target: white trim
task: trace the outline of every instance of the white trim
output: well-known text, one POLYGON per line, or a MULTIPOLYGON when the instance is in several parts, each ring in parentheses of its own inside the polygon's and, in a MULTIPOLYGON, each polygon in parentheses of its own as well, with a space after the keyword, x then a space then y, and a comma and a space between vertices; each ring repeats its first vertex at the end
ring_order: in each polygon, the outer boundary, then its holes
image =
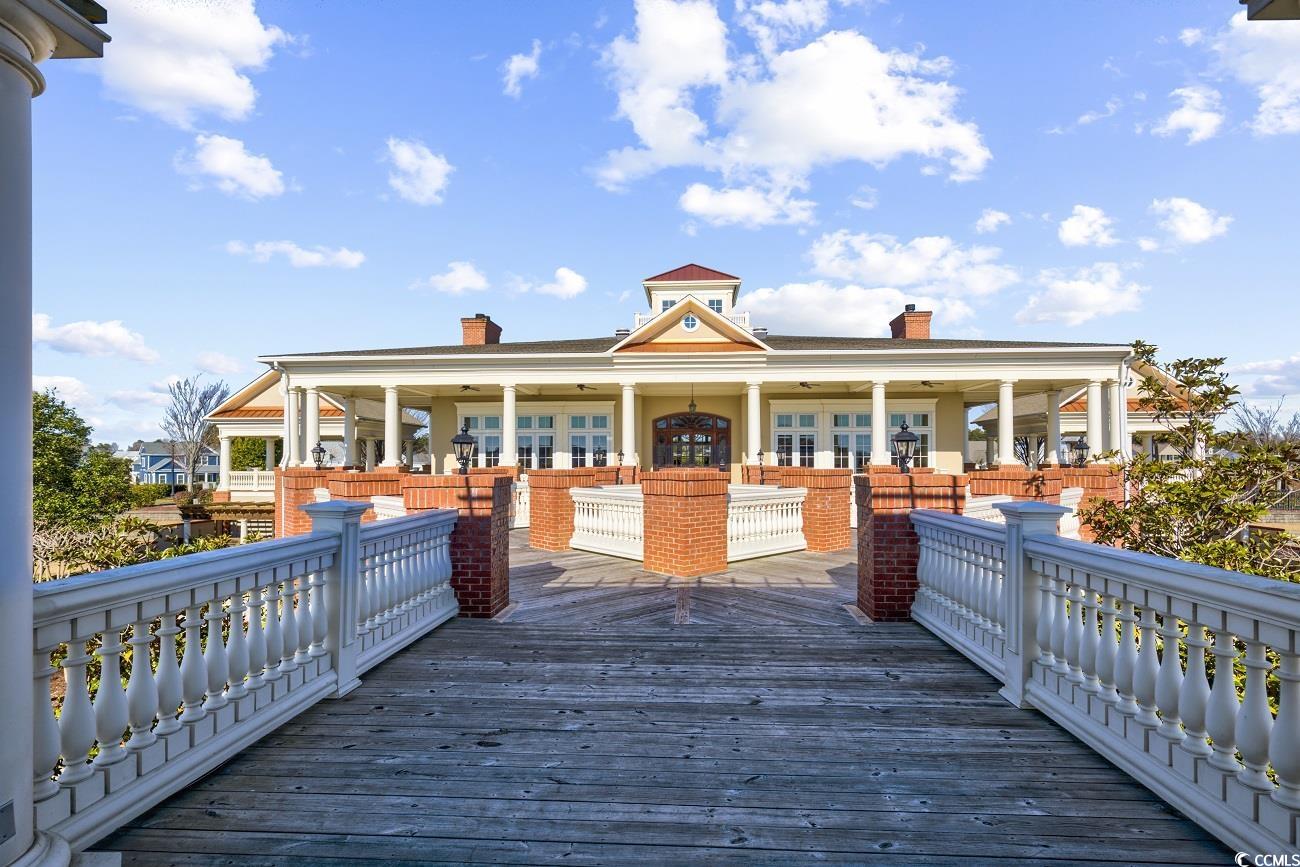
MULTIPOLYGON (((554 469, 570 469, 571 459, 569 415, 606 415, 609 420, 608 428, 587 430, 608 435, 607 450, 611 466, 617 450, 614 437, 616 400, 562 401, 543 400, 532 401, 516 398, 516 420, 521 416, 550 415, 554 417, 554 427, 550 429, 525 429, 526 434, 554 435, 552 458, 554 469)), ((504 401, 464 402, 458 401, 454 404, 456 411, 456 429, 459 430, 462 419, 467 416, 504 416, 504 401)), ((521 431, 516 424, 516 455, 518 446, 518 437, 521 431)), ((505 452, 504 434, 502 433, 502 452, 505 452)))
MULTIPOLYGON (((836 413, 872 413, 872 400, 868 397, 843 399, 816 398, 798 399, 774 399, 769 401, 768 421, 771 461, 774 465, 777 459, 776 441, 776 414, 781 413, 817 413, 817 421, 814 429, 796 427, 782 430, 796 433, 811 430, 816 434, 814 468, 834 468, 834 454, 832 416, 836 413)), ((935 441, 938 398, 912 398, 892 400, 887 398, 885 418, 886 438, 889 430, 888 417, 890 413, 929 413, 931 421, 930 427, 918 430, 929 435, 929 449, 931 453, 931 465, 936 446, 935 441)))

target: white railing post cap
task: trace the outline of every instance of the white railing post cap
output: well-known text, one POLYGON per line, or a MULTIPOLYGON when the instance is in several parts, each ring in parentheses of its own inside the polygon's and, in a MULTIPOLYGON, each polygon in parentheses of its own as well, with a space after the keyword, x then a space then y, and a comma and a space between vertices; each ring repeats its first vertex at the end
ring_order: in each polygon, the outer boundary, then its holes
POLYGON ((373 506, 369 503, 344 500, 330 500, 321 502, 311 503, 299 507, 315 521, 322 519, 346 520, 352 518, 358 518, 373 506))
POLYGON ((1071 513, 1069 508, 1054 504, 1037 501, 1012 501, 1008 502, 993 503, 993 508, 1002 513, 1008 524, 1013 521, 1022 525, 1027 533, 1048 531, 1055 534, 1060 518, 1071 513))

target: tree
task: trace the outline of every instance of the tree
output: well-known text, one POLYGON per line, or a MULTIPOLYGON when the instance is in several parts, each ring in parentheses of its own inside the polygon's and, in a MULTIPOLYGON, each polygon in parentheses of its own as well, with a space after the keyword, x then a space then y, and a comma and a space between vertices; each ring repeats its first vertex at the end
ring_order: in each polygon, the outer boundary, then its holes
MULTIPOLYGON (((231 440, 231 470, 239 471, 250 470, 261 470, 265 468, 265 440, 257 437, 238 437, 231 440)), ((276 441, 274 460, 277 464, 281 457, 282 447, 280 441, 276 441)))
POLYGON ((1094 531, 1097 542, 1238 571, 1300 581, 1300 540, 1283 533, 1253 532, 1251 528, 1291 491, 1300 486, 1300 439, 1275 435, 1277 426, 1252 424, 1250 411, 1237 413, 1238 429, 1221 431, 1217 427, 1227 412, 1237 405, 1238 389, 1227 381, 1223 358, 1188 358, 1175 360, 1160 371, 1156 364, 1156 347, 1138 341, 1133 347, 1137 361, 1148 369, 1139 385, 1140 402, 1169 432, 1163 437, 1178 453, 1173 461, 1160 461, 1140 453, 1121 465, 1128 494, 1126 503, 1097 502, 1081 515, 1094 531))
POLYGON ((109 446, 90 447, 91 427, 53 390, 33 393, 33 515, 36 522, 64 526, 87 527, 111 518, 127 508, 130 502, 130 463, 125 459, 114 457, 109 446))
POLYGON ((181 460, 188 479, 193 482, 205 448, 216 447, 214 426, 206 418, 229 396, 229 388, 224 382, 218 381, 205 385, 201 384, 201 374, 169 384, 170 404, 166 409, 162 429, 175 448, 177 458, 181 460))

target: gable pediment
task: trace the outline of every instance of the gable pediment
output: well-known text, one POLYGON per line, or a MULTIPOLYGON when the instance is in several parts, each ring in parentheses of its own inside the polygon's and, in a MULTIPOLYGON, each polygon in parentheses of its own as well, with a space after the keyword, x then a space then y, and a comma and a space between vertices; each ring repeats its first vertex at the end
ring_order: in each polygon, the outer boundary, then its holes
POLYGON ((746 330, 711 309, 693 296, 689 296, 647 322, 610 350, 614 354, 637 353, 763 352, 769 348, 746 330))

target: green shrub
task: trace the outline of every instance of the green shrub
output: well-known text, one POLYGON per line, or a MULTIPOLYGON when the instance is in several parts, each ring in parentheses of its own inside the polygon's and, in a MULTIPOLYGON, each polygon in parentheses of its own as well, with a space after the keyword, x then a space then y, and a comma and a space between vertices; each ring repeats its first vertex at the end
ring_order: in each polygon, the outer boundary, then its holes
POLYGON ((161 483, 135 484, 131 486, 129 497, 131 506, 138 507, 152 505, 159 500, 166 499, 170 493, 170 489, 168 485, 161 483))

